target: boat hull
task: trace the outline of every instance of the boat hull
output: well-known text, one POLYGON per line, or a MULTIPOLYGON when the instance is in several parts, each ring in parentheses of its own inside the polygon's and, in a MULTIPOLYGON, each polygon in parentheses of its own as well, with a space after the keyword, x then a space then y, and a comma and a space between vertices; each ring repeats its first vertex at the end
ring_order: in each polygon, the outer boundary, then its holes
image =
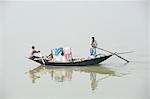
POLYGON ((66 62, 49 62, 48 60, 44 60, 44 64, 41 59, 37 60, 32 60, 34 61, 41 64, 45 65, 54 66, 87 66, 96 65, 104 61, 112 56, 113 55, 109 55, 105 56, 96 58, 88 59, 78 61, 66 62))

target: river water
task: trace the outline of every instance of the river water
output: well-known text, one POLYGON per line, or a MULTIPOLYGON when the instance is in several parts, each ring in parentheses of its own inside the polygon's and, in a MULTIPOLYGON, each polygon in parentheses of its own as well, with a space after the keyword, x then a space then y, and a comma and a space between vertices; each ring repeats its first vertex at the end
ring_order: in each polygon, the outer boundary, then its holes
MULTIPOLYGON (((66 2, 59 2, 61 1, 53 2, 19 2, 0 2, 1 14, 2 31, 0 35, 1 37, 1 54, 0 89, 0 98, 3 99, 85 99, 127 99, 149 99, 149 69, 150 71, 149 63, 147 21, 147 3, 143 1, 139 2, 134 1, 130 2, 66 2), (35 45, 37 49, 41 51, 42 55, 47 55, 52 48, 59 47, 71 47, 73 52, 73 57, 77 58, 82 57, 87 57, 89 54, 89 41, 91 36, 95 36, 98 43, 98 46, 113 52, 135 51, 133 53, 120 55, 132 62, 128 63, 114 56, 96 66, 82 67, 58 67, 44 66, 29 60, 26 58, 32 45, 35 45)), ((97 49, 97 53, 107 53, 97 49)))

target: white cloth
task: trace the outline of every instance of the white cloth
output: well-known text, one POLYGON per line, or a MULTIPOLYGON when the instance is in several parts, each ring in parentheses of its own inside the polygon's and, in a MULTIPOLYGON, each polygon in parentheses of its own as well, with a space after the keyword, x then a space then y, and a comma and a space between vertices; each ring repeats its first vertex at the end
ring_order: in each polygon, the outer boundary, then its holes
MULTIPOLYGON (((90 40, 90 48, 94 48, 92 46, 92 40, 90 40)), ((93 42, 96 47, 98 46, 96 45, 98 45, 96 40, 93 42)))

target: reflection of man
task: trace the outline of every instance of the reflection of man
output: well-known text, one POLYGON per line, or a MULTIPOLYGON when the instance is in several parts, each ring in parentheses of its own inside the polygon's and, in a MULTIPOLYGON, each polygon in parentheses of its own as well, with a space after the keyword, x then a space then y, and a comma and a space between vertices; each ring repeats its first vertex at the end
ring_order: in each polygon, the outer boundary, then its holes
POLYGON ((40 78, 40 76, 35 75, 35 73, 31 71, 29 71, 29 75, 32 81, 32 83, 35 83, 35 80, 38 78, 40 78))
POLYGON ((96 89, 97 85, 96 77, 96 73, 92 73, 91 71, 90 75, 91 85, 91 89, 94 91, 96 89))
POLYGON ((38 78, 40 78, 40 75, 41 71, 44 71, 44 67, 42 66, 40 66, 36 68, 32 70, 31 70, 27 73, 29 73, 29 76, 32 81, 32 83, 35 83, 35 80, 38 78))

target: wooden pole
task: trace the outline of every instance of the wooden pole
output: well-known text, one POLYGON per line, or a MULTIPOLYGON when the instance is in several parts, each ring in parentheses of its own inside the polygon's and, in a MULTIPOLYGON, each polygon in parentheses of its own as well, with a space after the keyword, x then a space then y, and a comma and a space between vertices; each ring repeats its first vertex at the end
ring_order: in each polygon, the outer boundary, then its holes
POLYGON ((113 55, 115 55, 121 59, 125 60, 128 64, 129 61, 123 58, 117 54, 104 49, 98 47, 96 48, 107 52, 113 55))

